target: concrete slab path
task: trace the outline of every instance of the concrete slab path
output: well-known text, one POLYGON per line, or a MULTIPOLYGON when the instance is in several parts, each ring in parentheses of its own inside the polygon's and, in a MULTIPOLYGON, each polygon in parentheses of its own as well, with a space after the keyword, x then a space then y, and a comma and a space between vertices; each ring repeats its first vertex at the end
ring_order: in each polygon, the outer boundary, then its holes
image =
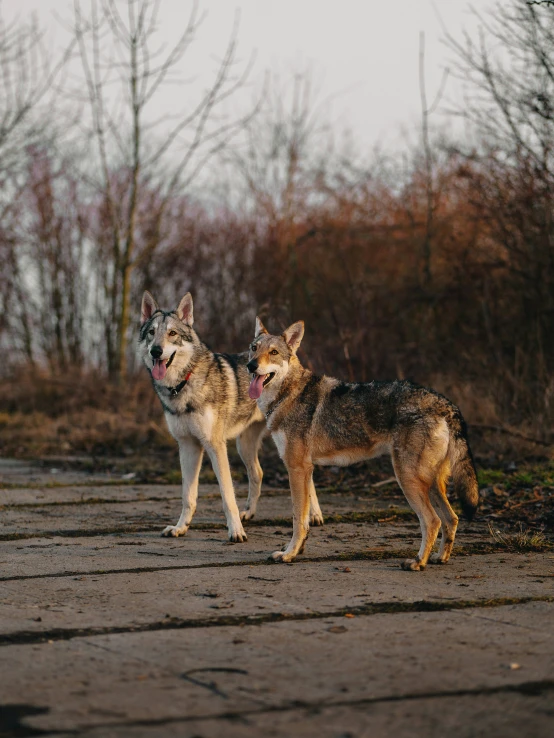
POLYGON ((417 573, 401 571, 400 560, 418 549, 418 522, 408 509, 389 506, 374 492, 353 496, 347 490, 320 495, 327 525, 312 530, 304 555, 291 565, 271 564, 266 557, 290 537, 290 503, 286 490, 272 490, 262 497, 259 517, 247 525, 248 543, 228 544, 217 486, 203 485, 194 525, 184 539, 162 539, 159 530, 179 517, 179 487, 164 485, 127 485, 57 473, 54 487, 31 466, 4 463, 0 468, 6 487, 0 490, 0 736, 89 736, 93 738, 261 736, 315 736, 345 738, 476 736, 552 736, 554 721, 554 553, 513 553, 496 548, 484 524, 461 525, 452 563, 417 573))

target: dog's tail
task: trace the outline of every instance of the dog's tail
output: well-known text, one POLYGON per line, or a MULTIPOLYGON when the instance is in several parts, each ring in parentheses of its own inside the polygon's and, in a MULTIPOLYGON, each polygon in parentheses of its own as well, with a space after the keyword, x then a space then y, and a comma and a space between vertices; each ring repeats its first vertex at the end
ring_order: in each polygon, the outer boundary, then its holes
POLYGON ((448 452, 451 470, 453 488, 460 501, 464 517, 469 521, 473 519, 479 503, 479 489, 474 462, 467 436, 467 426, 460 412, 456 409, 449 421, 450 439, 448 452))

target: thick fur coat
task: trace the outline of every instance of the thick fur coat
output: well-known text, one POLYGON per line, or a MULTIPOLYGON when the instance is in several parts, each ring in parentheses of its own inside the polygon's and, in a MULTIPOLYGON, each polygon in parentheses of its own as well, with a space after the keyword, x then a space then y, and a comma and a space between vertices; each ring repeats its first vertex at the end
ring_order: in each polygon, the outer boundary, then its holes
POLYGON ((269 429, 288 470, 293 504, 293 536, 285 551, 274 552, 273 559, 292 561, 303 548, 308 531, 308 506, 310 496, 314 494, 312 475, 314 465, 346 465, 383 454, 390 454, 398 482, 420 522, 422 533, 422 542, 417 556, 404 562, 403 567, 410 570, 422 570, 428 562, 446 563, 450 557, 459 520, 448 500, 446 484, 451 477, 466 516, 471 519, 478 504, 478 485, 464 421, 459 409, 442 395, 407 381, 347 383, 329 377, 316 375, 301 365, 296 354, 304 333, 304 326, 301 321, 292 325, 281 335, 269 335, 258 317, 254 339, 250 347, 248 369, 252 377, 249 391, 266 417, 269 429), (439 551, 431 556, 431 551, 442 525, 442 536, 439 551))

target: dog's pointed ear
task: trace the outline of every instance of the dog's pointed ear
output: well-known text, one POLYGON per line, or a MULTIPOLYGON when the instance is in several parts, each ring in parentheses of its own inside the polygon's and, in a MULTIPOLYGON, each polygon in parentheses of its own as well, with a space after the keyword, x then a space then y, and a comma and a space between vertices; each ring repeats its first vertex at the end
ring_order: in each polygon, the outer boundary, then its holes
POLYGON ((159 308, 157 303, 149 291, 145 291, 143 295, 141 306, 141 324, 143 324, 151 318, 152 316, 159 308))
POLYGON ((284 331, 283 337, 290 349, 295 354, 299 347, 304 334, 304 321, 297 321, 284 331))
POLYGON ((188 326, 192 327, 193 323, 193 301, 190 292, 182 298, 177 309, 177 314, 180 320, 188 326))
POLYGON ((268 334, 268 332, 264 326, 261 320, 258 316, 256 316, 255 331, 255 338, 256 338, 260 335, 264 334, 268 334))

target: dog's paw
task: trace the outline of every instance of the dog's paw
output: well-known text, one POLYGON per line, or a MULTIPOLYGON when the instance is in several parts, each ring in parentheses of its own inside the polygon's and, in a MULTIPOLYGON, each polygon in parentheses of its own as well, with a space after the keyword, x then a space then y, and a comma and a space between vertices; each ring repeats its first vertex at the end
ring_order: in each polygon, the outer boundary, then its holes
POLYGON ((255 514, 255 513, 248 508, 240 512, 240 517, 241 521, 247 521, 253 519, 255 514))
POLYGON ((434 564, 441 564, 443 565, 448 563, 448 558, 442 558, 440 554, 438 553, 432 553, 430 557, 429 558, 429 563, 434 564))
POLYGON ((229 530, 228 537, 229 541, 235 543, 241 543, 247 541, 247 536, 242 527, 237 530, 229 530))
POLYGON ((407 559, 402 562, 402 569, 409 571, 421 571, 425 569, 425 566, 420 563, 419 559, 407 559))
POLYGON ((274 552, 270 555, 269 559, 277 562, 285 563, 289 563, 293 561, 295 557, 292 553, 288 553, 285 549, 285 551, 278 551, 274 552))
POLYGON ((167 526, 161 533, 161 537, 177 537, 185 535, 188 529, 188 526, 183 527, 175 526, 167 526))
POLYGON ((323 516, 321 512, 317 512, 319 513, 311 513, 310 516, 310 526, 321 526, 324 524, 324 520, 323 516))

